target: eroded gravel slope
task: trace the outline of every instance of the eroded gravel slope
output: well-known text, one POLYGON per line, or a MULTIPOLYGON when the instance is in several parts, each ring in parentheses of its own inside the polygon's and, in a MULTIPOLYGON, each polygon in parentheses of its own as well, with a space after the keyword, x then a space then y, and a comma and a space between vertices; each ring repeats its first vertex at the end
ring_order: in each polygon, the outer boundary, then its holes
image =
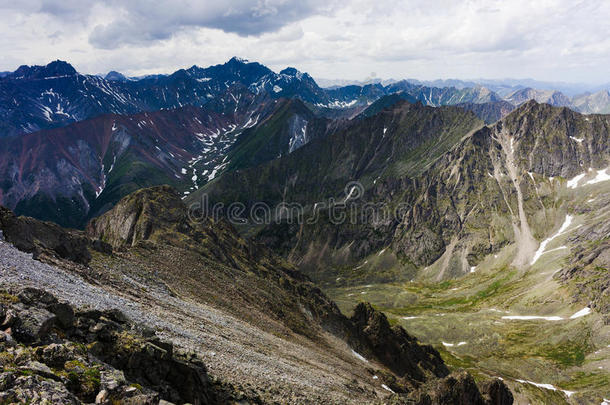
POLYGON ((387 393, 366 369, 370 364, 355 357, 345 343, 325 333, 326 345, 317 345, 305 338, 283 339, 252 326, 210 306, 173 296, 163 284, 154 283, 124 274, 117 275, 119 282, 112 285, 93 285, 78 275, 57 267, 34 260, 31 255, 19 251, 9 244, 0 240, 0 282, 4 287, 12 288, 28 286, 47 289, 59 298, 82 308, 108 309, 118 308, 135 322, 156 330, 158 335, 173 342, 182 350, 194 352, 204 360, 212 375, 230 382, 247 391, 254 390, 265 400, 286 403, 366 403, 377 402, 387 393))

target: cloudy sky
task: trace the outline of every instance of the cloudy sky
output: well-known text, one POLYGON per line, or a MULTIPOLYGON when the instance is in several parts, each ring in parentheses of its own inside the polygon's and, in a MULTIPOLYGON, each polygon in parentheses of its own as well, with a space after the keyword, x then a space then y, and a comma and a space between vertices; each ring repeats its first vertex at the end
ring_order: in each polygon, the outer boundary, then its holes
POLYGON ((100 73, 115 69, 130 75, 171 72, 195 64, 202 66, 221 63, 235 55, 263 63, 276 70, 290 65, 321 78, 365 79, 373 74, 383 78, 532 78, 542 80, 594 83, 610 83, 610 2, 605 0, 519 0, 501 1, 487 0, 453 1, 433 0, 142 0, 0 0, 0 71, 13 70, 23 64, 43 64, 56 59, 67 60, 83 73, 100 73))

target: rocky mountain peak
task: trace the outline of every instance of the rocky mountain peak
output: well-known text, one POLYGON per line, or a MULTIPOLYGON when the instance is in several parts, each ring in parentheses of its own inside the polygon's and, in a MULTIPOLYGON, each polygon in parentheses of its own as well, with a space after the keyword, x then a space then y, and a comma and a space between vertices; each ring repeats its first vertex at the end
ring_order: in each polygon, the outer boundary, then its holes
POLYGON ((250 63, 248 59, 242 58, 237 56, 233 56, 227 63, 228 64, 246 64, 250 63))
POLYGON ((125 77, 122 73, 112 70, 114 71, 111 71, 105 76, 105 80, 112 81, 124 81, 128 80, 126 76, 125 77))
POLYGON ((186 226, 186 208, 177 191, 171 187, 166 185, 153 187, 142 189, 125 197, 111 210, 90 222, 87 227, 87 234, 101 239, 115 247, 133 246, 139 242, 151 239, 157 232, 175 230, 184 231, 186 226))
POLYGON ((300 79, 303 75, 303 73, 293 67, 288 67, 279 72, 281 73, 279 74, 296 77, 300 79))
POLYGON ((56 60, 44 66, 40 66, 36 65, 32 66, 23 65, 18 68, 11 76, 15 78, 37 79, 50 78, 76 75, 77 72, 72 65, 64 61, 56 60))

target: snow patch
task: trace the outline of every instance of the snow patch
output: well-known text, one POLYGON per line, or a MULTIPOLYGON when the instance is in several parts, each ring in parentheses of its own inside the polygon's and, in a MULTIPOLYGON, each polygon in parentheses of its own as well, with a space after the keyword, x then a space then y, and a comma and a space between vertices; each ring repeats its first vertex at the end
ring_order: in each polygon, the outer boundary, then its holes
POLYGON ((360 360, 366 362, 368 362, 369 361, 365 358, 363 356, 352 349, 351 351, 354 356, 360 360))
POLYGON ((582 143, 584 140, 584 138, 578 138, 571 136, 570 135, 570 139, 571 139, 579 143, 582 143))
POLYGON ((580 180, 585 177, 586 173, 583 173, 576 176, 572 179, 567 182, 567 187, 573 189, 574 189, 577 187, 580 180))
POLYGON ((340 101, 336 100, 332 102, 325 104, 320 103, 316 104, 316 105, 320 107, 335 108, 339 109, 343 108, 347 108, 352 106, 356 104, 358 100, 356 99, 355 99, 348 102, 344 101, 340 101))
POLYGON ((368 260, 364 260, 366 261, 359 266, 354 269, 356 270, 361 268, 368 263, 368 260))
POLYGON ((582 317, 587 315, 591 313, 591 309, 588 307, 586 307, 581 310, 577 312, 570 317, 570 319, 574 319, 582 317))
MULTIPOLYGON (((502 319, 517 320, 537 320, 558 321, 565 320, 567 319, 559 316, 503 316, 502 319)), ((592 310, 588 307, 586 307, 581 310, 573 314, 569 319, 576 319, 590 314, 592 310)))
MULTIPOLYGON (((573 217, 570 215, 566 215, 566 218, 564 222, 561 226, 557 233, 546 239, 541 243, 532 260, 531 265, 532 265, 545 253, 546 245, 554 239, 564 233, 571 224, 573 217)), ((564 248, 566 247, 561 247, 564 248)))
POLYGON ((108 169, 108 173, 109 175, 112 171, 116 162, 116 154, 113 158, 113 161, 111 165, 109 171, 108 169))
POLYGON ((451 347, 458 346, 456 347, 462 346, 467 344, 467 342, 463 341, 460 342, 456 344, 452 343, 449 343, 442 341, 442 344, 446 347, 451 347))
POLYGON ((352 186, 348 194, 344 200, 343 202, 345 203, 346 202, 355 194, 359 196, 359 192, 360 194, 359 188, 356 186, 352 186))
POLYGON ((381 387, 386 390, 392 393, 396 393, 393 390, 386 385, 384 384, 382 384, 381 387))
POLYGON ((519 316, 513 315, 515 316, 503 316, 502 319, 515 320, 541 320, 554 321, 558 321, 563 320, 563 318, 558 316, 519 316))
POLYGON ((307 131, 307 127, 308 121, 305 120, 297 116, 294 125, 300 125, 300 129, 294 128, 294 132, 291 137, 289 141, 289 148, 288 152, 291 153, 295 150, 308 143, 307 131))
POLYGON ((586 182, 585 185, 589 185, 599 183, 601 182, 610 180, 610 167, 606 168, 607 169, 597 171, 596 177, 586 182))
POLYGON ((537 383, 530 381, 518 379, 516 379, 516 381, 525 384, 529 384, 541 388, 554 391, 562 391, 568 398, 572 396, 575 392, 576 391, 571 391, 559 389, 554 386, 551 384, 537 383))

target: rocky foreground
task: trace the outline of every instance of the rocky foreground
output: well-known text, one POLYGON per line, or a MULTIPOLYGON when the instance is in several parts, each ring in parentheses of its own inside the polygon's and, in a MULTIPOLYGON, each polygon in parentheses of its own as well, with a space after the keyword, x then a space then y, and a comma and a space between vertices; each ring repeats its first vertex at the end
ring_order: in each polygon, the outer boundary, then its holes
POLYGON ((58 301, 54 296, 43 290, 27 288, 15 295, 3 293, 0 307, 2 356, 1 360, 3 371, 0 375, 0 403, 50 403, 54 404, 109 403, 149 404, 162 402, 161 397, 177 403, 206 404, 224 402, 232 395, 227 389, 211 380, 203 363, 195 358, 174 353, 173 344, 160 341, 150 330, 139 329, 129 322, 121 312, 116 310, 104 311, 92 310, 75 312, 70 305, 58 301))

